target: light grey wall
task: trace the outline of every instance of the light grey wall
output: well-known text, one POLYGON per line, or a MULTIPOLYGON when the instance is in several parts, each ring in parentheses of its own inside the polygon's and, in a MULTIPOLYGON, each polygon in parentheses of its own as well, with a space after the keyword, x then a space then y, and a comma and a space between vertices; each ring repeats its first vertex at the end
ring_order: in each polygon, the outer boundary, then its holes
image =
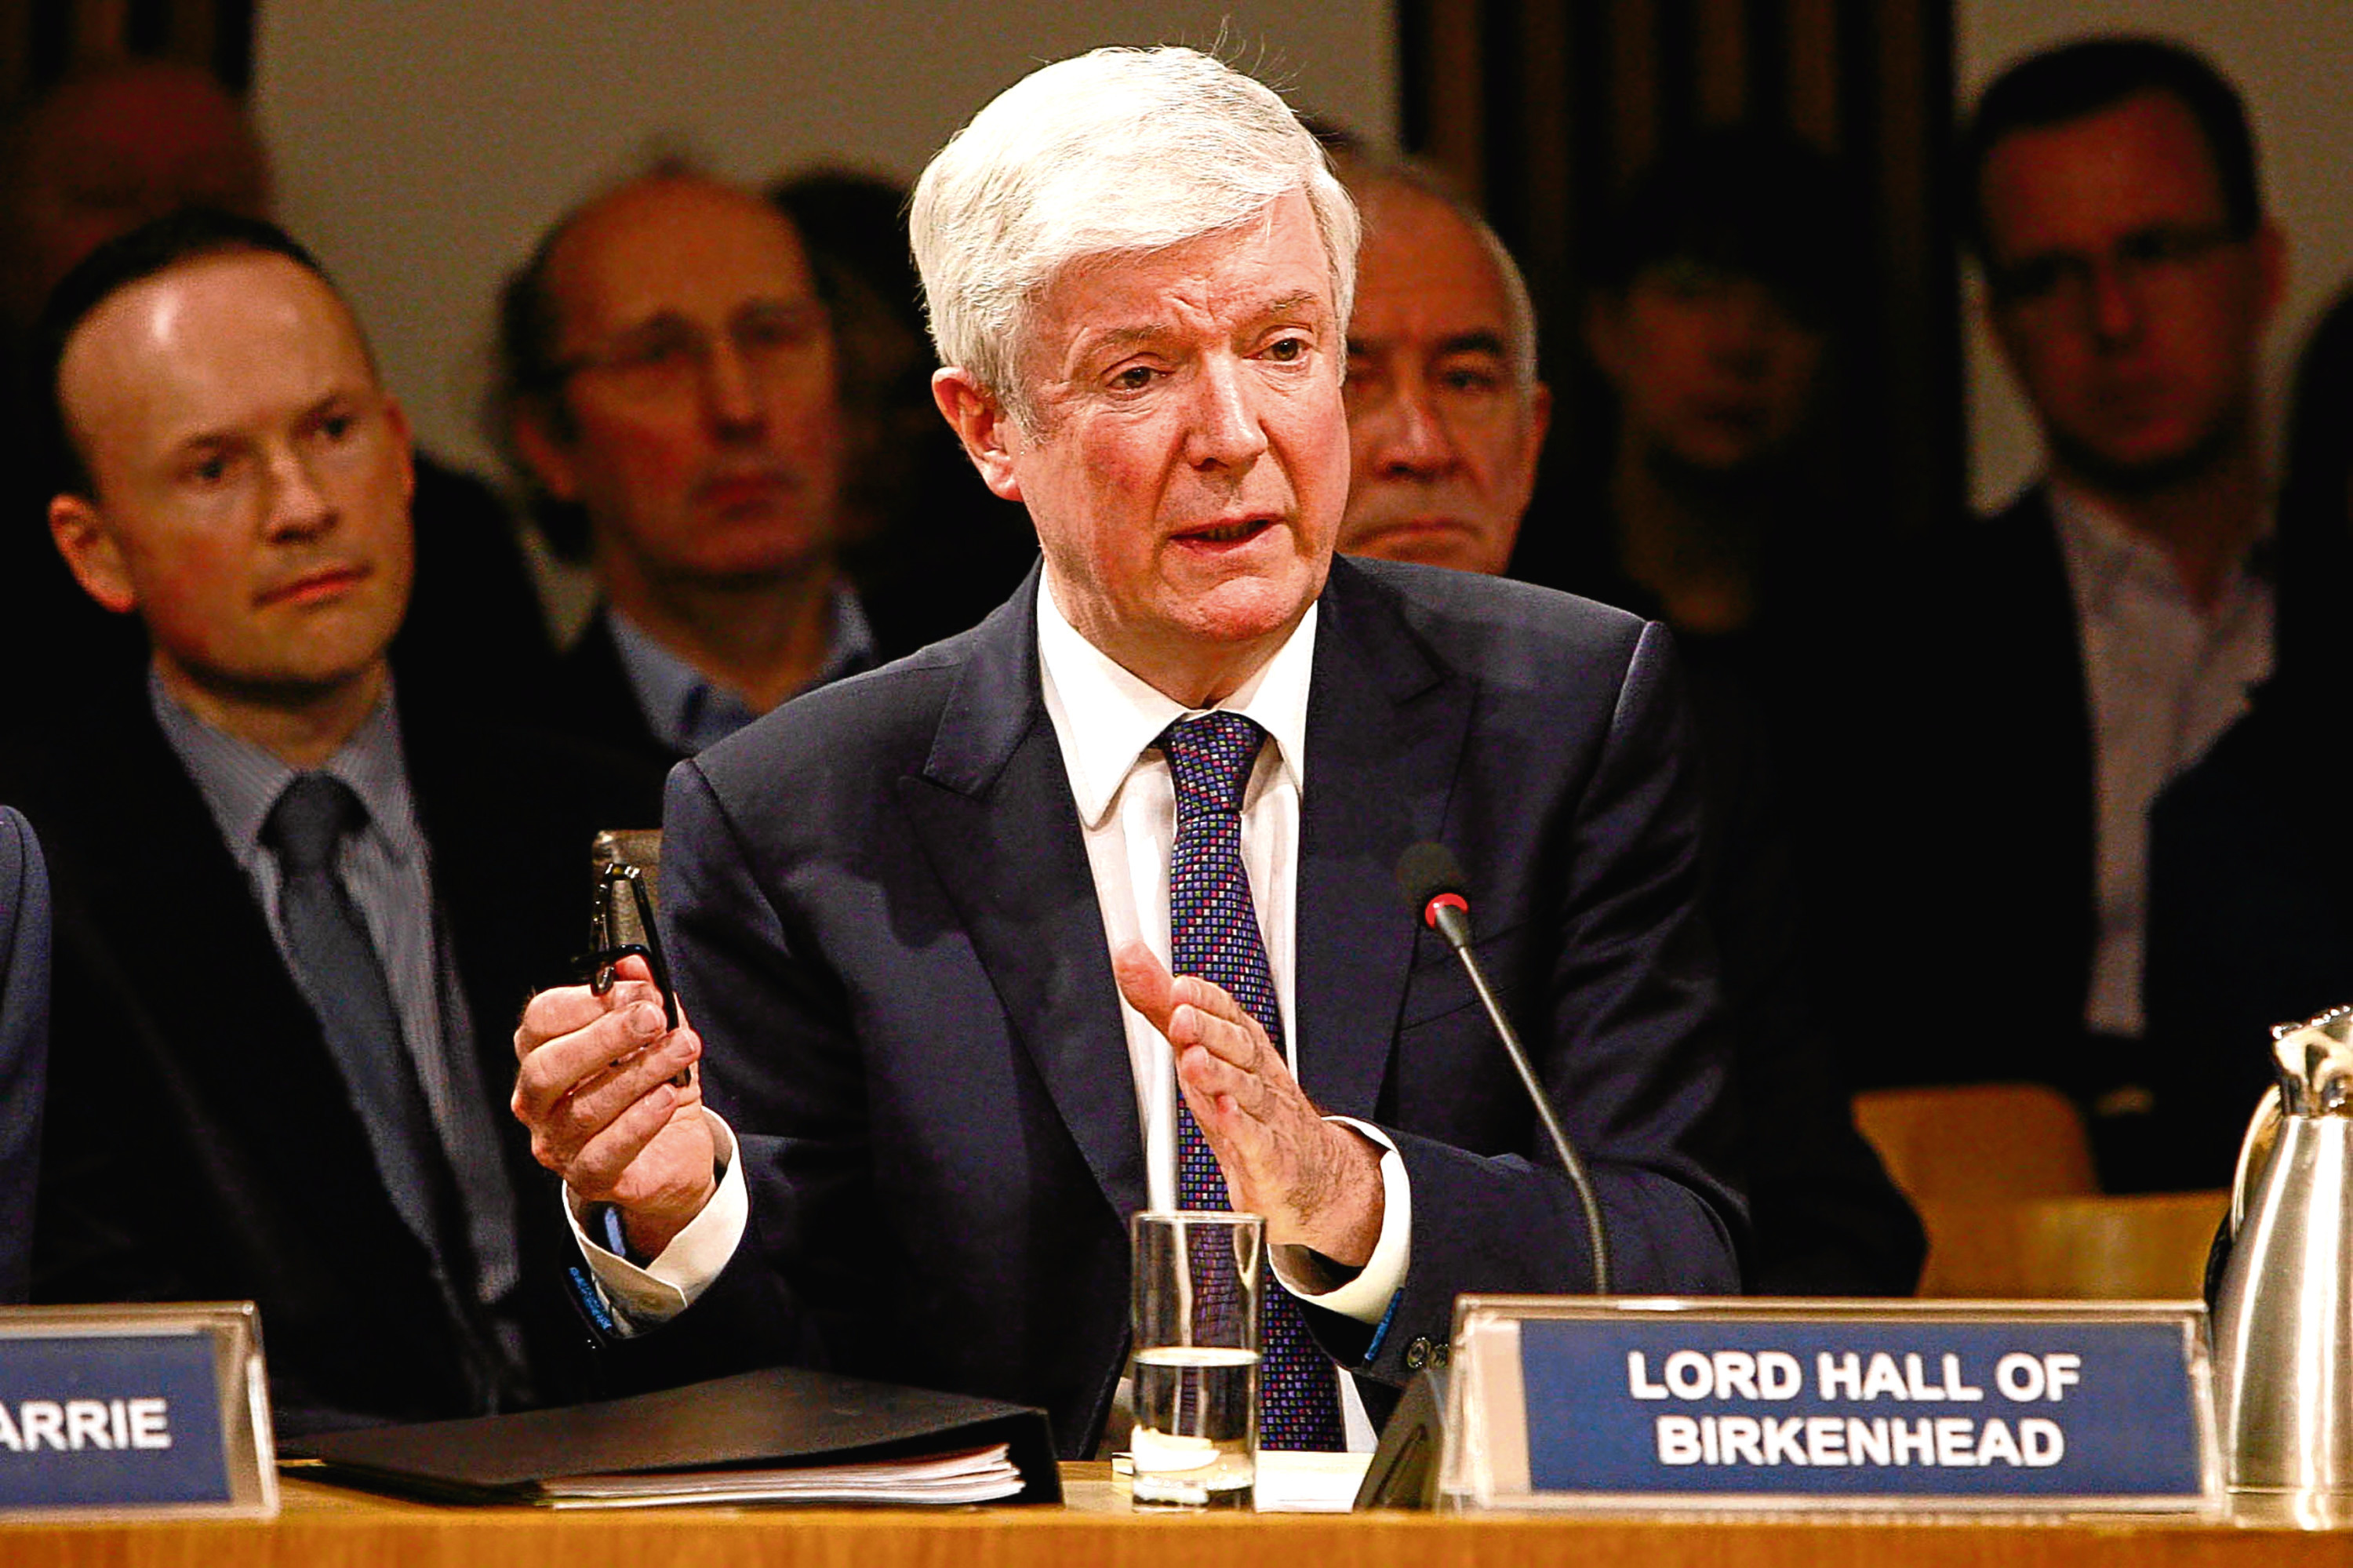
MULTIPOLYGON (((2345 0, 1959 0, 1957 10, 1958 78, 1965 104, 2008 64, 2030 52, 2087 32, 2118 30, 2165 34, 2198 47, 2238 83, 2249 102, 2271 208, 2288 236, 2289 289, 2265 355, 2274 421, 2295 354, 2315 316, 2353 276, 2353 5, 2345 0)), ((2042 461, 2040 439, 1982 324, 1973 278, 1967 348, 1972 493, 1980 508, 1995 506, 2030 479, 2042 461)))
POLYGON ((932 153, 992 95, 1040 62, 1103 44, 1212 44, 1310 107, 1389 143, 1397 117, 1392 0, 972 0, 952 6, 907 0, 576 0, 530 5, 505 0, 285 0, 259 7, 255 103, 277 165, 282 217, 322 255, 352 296, 427 447, 489 471, 493 462, 475 429, 494 290, 553 216, 659 145, 694 151, 724 174, 756 181, 810 160, 845 161, 911 180, 932 153))

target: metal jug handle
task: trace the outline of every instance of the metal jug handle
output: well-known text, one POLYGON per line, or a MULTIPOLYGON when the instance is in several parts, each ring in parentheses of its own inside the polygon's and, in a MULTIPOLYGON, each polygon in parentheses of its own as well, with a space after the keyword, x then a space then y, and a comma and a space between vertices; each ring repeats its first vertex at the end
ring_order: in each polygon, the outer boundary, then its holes
POLYGON ((2253 1114, 2243 1137, 2235 1169, 2228 1224, 2229 1235, 2234 1242, 2242 1224, 2253 1181, 2259 1178, 2276 1142, 2283 1116, 2281 1089, 2275 1085, 2268 1088, 2253 1114))

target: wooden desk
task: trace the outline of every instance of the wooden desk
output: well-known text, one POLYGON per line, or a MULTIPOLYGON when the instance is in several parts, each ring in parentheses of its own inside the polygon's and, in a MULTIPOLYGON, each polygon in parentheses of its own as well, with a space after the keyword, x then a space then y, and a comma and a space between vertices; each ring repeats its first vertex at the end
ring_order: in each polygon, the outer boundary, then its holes
POLYGON ((397 1502, 289 1479, 276 1521, 0 1526, 0 1563, 9 1568, 281 1568, 314 1564, 342 1568, 614 1568, 660 1563, 690 1568, 908 1565, 928 1568, 1092 1568, 1257 1562, 1271 1552, 1303 1568, 1466 1568, 1472 1565, 1700 1568, 1873 1568, 1915 1563, 1972 1568, 2170 1568, 2211 1564, 2297 1568, 2304 1564, 2353 1564, 2353 1536, 2244 1526, 2125 1521, 2043 1523, 1900 1523, 1841 1521, 1670 1521, 1517 1517, 1134 1515, 1102 1466, 1067 1466, 1068 1508, 938 1512, 684 1509, 560 1515, 530 1510, 464 1510, 397 1502))

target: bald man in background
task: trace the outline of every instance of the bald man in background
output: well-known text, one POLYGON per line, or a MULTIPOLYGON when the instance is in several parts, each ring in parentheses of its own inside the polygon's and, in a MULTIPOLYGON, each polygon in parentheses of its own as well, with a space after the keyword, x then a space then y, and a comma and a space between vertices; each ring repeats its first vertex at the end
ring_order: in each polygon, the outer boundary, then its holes
MULTIPOLYGON (((1535 322, 1525 280, 1493 229, 1436 176, 1415 166, 1356 160, 1341 165, 1366 218, 1345 390, 1355 472, 1340 538, 1343 552, 1499 575, 1510 560, 1529 503, 1550 415, 1550 391, 1538 377, 1535 322)), ((1703 734, 1702 768, 1709 773, 1708 897, 1737 1031, 1735 1088, 1742 1107, 1756 1247, 1743 1265, 1748 1288, 1767 1294, 1909 1294, 1925 1249, 1917 1222, 1853 1127, 1828 1041, 1815 1021, 1789 918, 1790 849, 1772 810, 1762 750, 1737 735, 1703 734)))
POLYGON ((172 214, 98 248, 58 285, 37 335, 49 532, 82 588, 139 634, 144 671, 82 673, 84 709, 52 735, 0 747, 0 789, 41 832, 58 899, 54 1033, 33 1251, 37 1301, 256 1299, 269 1325, 271 1393, 280 1433, 475 1414, 582 1394, 566 1307, 534 1283, 563 1236, 552 1205, 528 1202, 529 1151, 495 1107, 510 1079, 501 1038, 517 997, 566 969, 585 931, 586 847, 597 828, 653 820, 659 775, 497 723, 412 688, 387 658, 413 580, 408 429, 352 312, 309 254, 272 226, 215 212, 172 214))
POLYGON ((1550 417, 1550 389, 1538 379, 1533 308, 1518 270, 1492 231, 1417 171, 1342 163, 1366 217, 1358 295, 1351 326, 1347 390, 1355 471, 1341 546, 1350 553, 1501 575, 1510 559, 1532 493, 1550 417))
POLYGON ((496 423, 533 493, 535 517, 556 554, 587 562, 601 600, 586 630, 563 661, 550 716, 574 732, 670 764, 724 737, 792 695, 875 663, 875 643, 861 606, 839 567, 847 450, 834 327, 794 223, 761 197, 686 168, 660 168, 596 196, 557 221, 507 286, 501 300, 496 423))

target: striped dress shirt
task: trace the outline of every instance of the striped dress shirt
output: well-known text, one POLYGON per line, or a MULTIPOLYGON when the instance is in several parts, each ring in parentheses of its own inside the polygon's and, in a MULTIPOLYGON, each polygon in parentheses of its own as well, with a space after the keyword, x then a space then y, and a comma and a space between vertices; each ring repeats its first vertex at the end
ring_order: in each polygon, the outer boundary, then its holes
MULTIPOLYGON (((366 809, 366 824, 346 837, 338 853, 336 872, 371 937, 399 1020, 402 1036, 465 1208, 479 1298, 487 1306, 501 1302, 519 1283, 515 1200, 474 1063, 473 1026, 433 897, 428 848, 416 817, 393 696, 388 689, 384 701, 322 768, 351 788, 366 809)), ((165 737, 195 782, 233 856, 252 885, 270 932, 299 990, 305 982, 290 956, 280 912, 281 876, 275 853, 261 842, 264 823, 296 771, 269 752, 209 725, 174 698, 151 671, 150 702, 165 737)))

